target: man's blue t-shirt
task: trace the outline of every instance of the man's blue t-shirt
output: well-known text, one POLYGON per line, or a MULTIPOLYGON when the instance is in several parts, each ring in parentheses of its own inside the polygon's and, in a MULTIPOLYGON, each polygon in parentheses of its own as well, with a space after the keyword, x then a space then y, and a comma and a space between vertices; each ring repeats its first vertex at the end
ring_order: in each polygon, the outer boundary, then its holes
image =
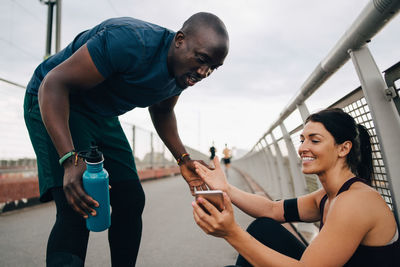
POLYGON ((94 64, 105 79, 102 83, 89 90, 77 93, 70 93, 70 104, 72 109, 84 109, 105 116, 118 116, 136 107, 146 107, 181 93, 183 89, 178 87, 174 78, 169 74, 167 66, 167 54, 175 33, 165 28, 132 18, 124 17, 111 19, 105 21, 91 29, 81 33, 63 50, 49 58, 37 67, 32 78, 27 87, 28 93, 37 94, 40 84, 47 73, 56 66, 68 58, 80 47, 86 43, 94 64))

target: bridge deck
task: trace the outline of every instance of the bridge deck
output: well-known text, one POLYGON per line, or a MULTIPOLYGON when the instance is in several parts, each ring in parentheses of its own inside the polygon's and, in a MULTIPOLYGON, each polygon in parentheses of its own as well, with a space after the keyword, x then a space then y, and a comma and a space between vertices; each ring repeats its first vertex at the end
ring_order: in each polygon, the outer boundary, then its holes
MULTIPOLYGON (((189 193, 187 185, 179 175, 163 179, 143 182, 143 187, 146 193, 146 205, 143 217, 144 226, 141 246, 136 266, 223 266, 235 263, 236 253, 224 240, 208 236, 196 225, 193 219, 191 203, 193 198, 189 193)), ((55 207, 53 203, 48 203, 6 213, 0 214, 0 267, 29 266, 44 266, 46 246, 48 236, 55 219, 55 207)), ((110 266, 110 255, 108 249, 107 232, 91 233, 85 267, 95 267, 110 266)), ((230 168, 229 177, 231 183, 247 191, 250 189, 238 173, 230 168)), ((238 223, 245 227, 250 223, 252 219, 237 209, 235 213, 238 223)))

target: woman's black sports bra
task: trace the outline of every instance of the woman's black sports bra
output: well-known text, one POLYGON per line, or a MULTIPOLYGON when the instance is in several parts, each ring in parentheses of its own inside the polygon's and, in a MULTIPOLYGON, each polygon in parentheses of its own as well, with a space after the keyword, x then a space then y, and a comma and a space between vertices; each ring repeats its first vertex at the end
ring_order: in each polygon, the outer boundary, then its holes
MULTIPOLYGON (((397 240, 387 245, 383 246, 365 246, 360 244, 353 255, 349 260, 344 266, 350 267, 351 266, 378 266, 383 267, 390 266, 400 266, 400 240, 397 236, 397 240)), ((353 177, 344 183, 338 192, 336 196, 343 192, 348 190, 353 183, 358 182, 368 183, 365 180, 357 177, 353 177)), ((327 195, 324 195, 320 203, 320 212, 321 216, 320 227, 320 232, 324 224, 322 217, 323 215, 325 203, 327 199, 327 195)), ((396 233, 398 233, 398 228, 397 231, 396 233)))

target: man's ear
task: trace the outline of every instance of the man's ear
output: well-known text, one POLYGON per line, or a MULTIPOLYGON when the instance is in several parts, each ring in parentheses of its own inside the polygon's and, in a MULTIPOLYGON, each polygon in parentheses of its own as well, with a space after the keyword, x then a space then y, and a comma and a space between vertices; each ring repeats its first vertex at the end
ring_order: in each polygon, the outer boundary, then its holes
POLYGON ((350 141, 345 141, 345 142, 339 145, 339 157, 344 157, 348 155, 351 150, 352 146, 352 142, 350 141))
POLYGON ((178 31, 175 36, 175 47, 178 48, 181 46, 185 38, 185 34, 181 31, 178 31))

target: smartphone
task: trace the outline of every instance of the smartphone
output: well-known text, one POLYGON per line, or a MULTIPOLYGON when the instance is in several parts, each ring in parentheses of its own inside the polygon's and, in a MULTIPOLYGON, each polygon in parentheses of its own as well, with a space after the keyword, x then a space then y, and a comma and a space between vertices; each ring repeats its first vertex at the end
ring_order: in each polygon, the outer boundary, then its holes
MULTIPOLYGON (((225 209, 224 208, 223 193, 221 190, 207 190, 203 191, 195 191, 195 197, 196 199, 201 196, 202 198, 206 199, 216 207, 220 212, 225 209)), ((206 209, 199 204, 203 209, 204 210, 208 213, 206 209)))

